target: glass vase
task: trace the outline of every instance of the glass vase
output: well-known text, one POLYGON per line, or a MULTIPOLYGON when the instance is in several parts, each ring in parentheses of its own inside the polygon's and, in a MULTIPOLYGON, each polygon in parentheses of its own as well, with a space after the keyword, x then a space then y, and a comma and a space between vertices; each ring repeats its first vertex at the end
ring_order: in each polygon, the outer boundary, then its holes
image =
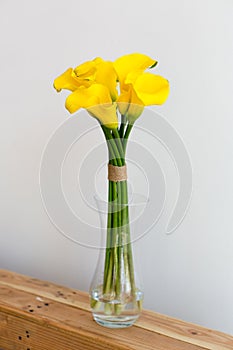
POLYGON ((139 235, 136 232, 138 228, 138 220, 141 220, 141 216, 147 204, 147 201, 144 196, 134 195, 129 202, 127 196, 123 199, 119 197, 119 193, 123 193, 122 188, 117 188, 128 184, 118 183, 116 186, 116 196, 111 197, 113 200, 105 202, 96 196, 95 199, 99 213, 101 228, 101 247, 99 252, 99 256, 95 272, 90 287, 90 304, 94 320, 99 324, 106 327, 115 328, 122 328, 131 326, 138 318, 142 309, 143 295, 142 284, 139 271, 139 265, 133 250, 134 246, 132 240, 139 235))

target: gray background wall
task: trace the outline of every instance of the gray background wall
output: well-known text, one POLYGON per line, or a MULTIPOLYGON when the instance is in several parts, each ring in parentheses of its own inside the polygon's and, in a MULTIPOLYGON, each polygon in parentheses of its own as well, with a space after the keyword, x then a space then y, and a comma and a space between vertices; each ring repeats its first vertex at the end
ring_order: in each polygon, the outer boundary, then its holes
MULTIPOLYGON (((73 243, 60 234, 52 224, 45 212, 41 200, 38 176, 42 152, 51 134, 69 116, 63 107, 64 95, 57 95, 52 86, 53 79, 67 68, 98 56, 112 60, 126 53, 138 51, 157 58, 160 63, 157 72, 168 78, 171 85, 171 94, 166 104, 158 109, 175 128, 182 137, 189 152, 193 167, 193 196, 189 211, 184 220, 172 236, 164 235, 164 224, 168 219, 171 204, 175 200, 173 188, 177 186, 176 177, 168 179, 169 190, 164 214, 156 227, 141 240, 139 244, 145 291, 145 307, 169 315, 233 334, 233 229, 232 219, 233 197, 233 168, 232 164, 233 146, 232 68, 233 50, 233 4, 232 0, 162 1, 153 0, 136 1, 110 0, 90 1, 71 0, 63 1, 47 0, 35 1, 23 0, 19 2, 0 0, 0 77, 1 120, 0 137, 1 142, 0 203, 0 267, 85 290, 88 290, 98 252, 73 243)), ((89 123, 94 126, 96 121, 90 119, 89 123)))

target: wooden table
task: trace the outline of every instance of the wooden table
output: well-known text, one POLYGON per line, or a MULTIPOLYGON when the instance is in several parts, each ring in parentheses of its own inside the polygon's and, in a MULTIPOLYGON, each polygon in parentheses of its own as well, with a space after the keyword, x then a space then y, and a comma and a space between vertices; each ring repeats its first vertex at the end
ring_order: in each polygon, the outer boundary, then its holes
POLYGON ((79 291, 4 270, 0 270, 0 350, 103 350, 194 350, 207 349, 216 350, 233 349, 233 337, 226 334, 208 329, 149 311, 143 311, 142 315, 134 326, 126 329, 110 329, 99 326, 93 320, 89 309, 88 294, 79 291))

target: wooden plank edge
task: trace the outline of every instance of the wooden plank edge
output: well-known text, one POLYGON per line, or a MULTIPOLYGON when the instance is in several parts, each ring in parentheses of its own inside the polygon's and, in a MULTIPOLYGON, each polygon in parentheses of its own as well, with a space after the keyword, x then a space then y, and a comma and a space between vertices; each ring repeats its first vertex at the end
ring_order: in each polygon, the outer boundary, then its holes
MULTIPOLYGON (((138 321, 135 323, 134 327, 138 327, 148 331, 155 332, 162 335, 194 345, 200 346, 205 349, 212 350, 233 350, 233 337, 224 333, 218 331, 214 331, 204 327, 188 322, 183 321, 148 310, 143 310, 142 314, 138 321), (229 344, 224 344, 225 340, 229 341, 229 344), (150 321, 153 317, 153 323, 150 321), (203 339, 204 336, 208 339, 203 339)), ((40 284, 47 282, 5 270, 0 270, 0 274, 5 274, 14 280, 14 276, 20 279, 26 283, 19 284, 9 283, 11 282, 0 281, 0 285, 8 286, 8 287, 27 292, 31 294, 38 295, 38 290, 32 285, 29 286, 26 282, 30 279, 32 279, 40 284)), ((88 302, 75 302, 74 300, 64 299, 62 297, 56 296, 52 293, 46 290, 39 290, 39 296, 71 306, 76 307, 82 310, 90 312, 90 308, 88 302)), ((59 289, 71 290, 69 288, 61 286, 48 282, 51 286, 55 286, 59 289)), ((87 297, 87 293, 83 292, 77 291, 82 297, 87 297)))
MULTIPOLYGON (((13 317, 21 322, 27 321, 37 326, 42 327, 46 327, 46 329, 56 331, 60 333, 58 334, 63 334, 64 337, 69 336, 74 337, 74 338, 86 343, 88 342, 94 346, 96 343, 96 339, 97 335, 81 328, 77 328, 66 324, 62 324, 62 328, 60 322, 55 319, 51 319, 40 317, 37 315, 30 314, 24 310, 20 310, 15 311, 15 308, 5 305, 0 305, 0 313, 13 317)), ((112 338, 106 335, 105 337, 99 337, 98 340, 100 344, 102 349, 126 350, 132 350, 132 348, 124 344, 120 341, 116 344, 116 339, 112 339, 112 338)))
POLYGON ((233 350, 233 337, 225 333, 209 329, 192 323, 184 321, 157 313, 156 314, 149 310, 144 310, 143 317, 140 318, 135 326, 163 335, 194 345, 200 346, 206 349, 211 350, 233 350), (156 315, 157 323, 154 319, 153 325, 148 319, 151 313, 152 317, 156 315), (173 326, 167 326, 168 324, 169 324, 173 326))

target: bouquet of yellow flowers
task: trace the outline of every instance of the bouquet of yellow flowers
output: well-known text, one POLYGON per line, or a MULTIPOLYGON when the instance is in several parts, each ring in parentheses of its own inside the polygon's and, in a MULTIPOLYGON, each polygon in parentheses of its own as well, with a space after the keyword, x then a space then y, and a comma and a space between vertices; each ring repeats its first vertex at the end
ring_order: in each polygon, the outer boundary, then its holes
POLYGON ((98 121, 106 139, 109 157, 108 162, 108 178, 109 182, 108 193, 108 215, 106 227, 106 238, 105 257, 102 282, 91 290, 91 305, 95 320, 100 324, 111 327, 123 327, 131 325, 137 318, 140 312, 142 300, 135 282, 134 269, 130 232, 130 225, 128 204, 127 176, 125 159, 128 138, 135 122, 142 113, 145 106, 163 104, 167 99, 169 92, 169 84, 167 80, 159 75, 154 75, 146 70, 157 66, 157 61, 145 55, 138 53, 133 53, 119 58, 112 62, 106 61, 99 57, 81 64, 75 68, 69 68, 54 81, 54 87, 58 92, 64 89, 70 90, 71 94, 66 98, 66 107, 71 114, 82 108, 86 109, 88 113, 98 121), (133 310, 129 310, 129 304, 133 310))

